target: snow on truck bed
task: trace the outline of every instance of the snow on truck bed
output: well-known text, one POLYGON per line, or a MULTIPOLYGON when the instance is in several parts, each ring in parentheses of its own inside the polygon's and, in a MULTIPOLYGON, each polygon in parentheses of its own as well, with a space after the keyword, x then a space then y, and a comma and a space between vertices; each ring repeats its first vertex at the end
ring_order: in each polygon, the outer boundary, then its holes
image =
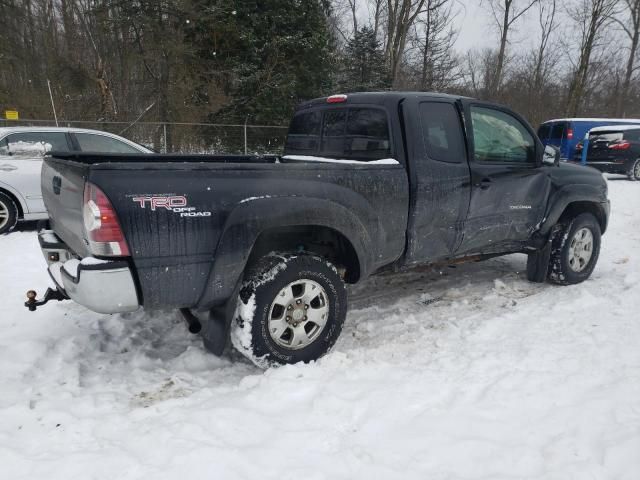
POLYGON ((10 479, 299 479, 629 479, 640 477, 640 186, 622 179, 609 181, 614 212, 599 264, 591 280, 575 287, 530 284, 524 277, 525 256, 518 255, 436 271, 379 277, 351 290, 351 307, 342 336, 332 353, 316 364, 292 366, 261 372, 235 354, 220 359, 205 353, 197 337, 190 336, 176 312, 98 315, 70 302, 52 303, 32 314, 22 307, 25 291, 36 286, 41 295, 48 281, 35 233, 29 230, 0 237, 0 477, 10 479))

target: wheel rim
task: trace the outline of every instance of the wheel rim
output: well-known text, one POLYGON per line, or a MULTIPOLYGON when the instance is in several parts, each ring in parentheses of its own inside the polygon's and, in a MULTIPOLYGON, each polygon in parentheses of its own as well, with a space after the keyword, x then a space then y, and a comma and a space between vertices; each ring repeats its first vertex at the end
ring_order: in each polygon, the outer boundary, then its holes
POLYGON ((280 346, 292 350, 296 350, 304 348, 314 342, 322 332, 327 322, 329 314, 329 302, 326 292, 322 286, 313 280, 301 279, 290 283, 279 292, 271 305, 269 313, 268 330, 273 341, 280 346))
POLYGON ((637 160, 634 167, 634 176, 636 179, 640 179, 640 160, 637 160))
POLYGON ((0 229, 1 229, 6 226, 9 220, 9 210, 7 206, 4 202, 0 201, 0 229))
POLYGON ((593 255, 593 248, 594 242, 593 235, 590 229, 586 228, 581 228, 573 236, 570 243, 568 255, 570 268, 575 272, 582 272, 588 265, 593 255))

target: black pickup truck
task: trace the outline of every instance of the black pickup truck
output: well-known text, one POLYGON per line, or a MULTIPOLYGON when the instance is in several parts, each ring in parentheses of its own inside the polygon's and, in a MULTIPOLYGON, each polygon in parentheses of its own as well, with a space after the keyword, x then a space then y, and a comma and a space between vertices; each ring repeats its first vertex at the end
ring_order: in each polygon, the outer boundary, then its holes
POLYGON ((340 334, 347 310, 346 283, 355 283, 382 271, 398 271, 419 265, 478 260, 518 252, 528 254, 527 274, 530 281, 572 284, 587 280, 595 267, 609 215, 606 180, 595 169, 560 163, 557 151, 543 147, 529 123, 505 107, 471 99, 437 94, 387 92, 338 95, 302 103, 297 109, 292 120, 283 156, 116 155, 83 153, 51 153, 42 170, 42 190, 50 217, 50 227, 38 235, 55 287, 41 300, 30 290, 26 304, 32 310, 51 299, 71 299, 97 312, 112 313, 146 309, 180 308, 192 331, 202 330, 205 346, 220 354, 230 336, 234 346, 260 366, 316 360, 331 348, 340 334))

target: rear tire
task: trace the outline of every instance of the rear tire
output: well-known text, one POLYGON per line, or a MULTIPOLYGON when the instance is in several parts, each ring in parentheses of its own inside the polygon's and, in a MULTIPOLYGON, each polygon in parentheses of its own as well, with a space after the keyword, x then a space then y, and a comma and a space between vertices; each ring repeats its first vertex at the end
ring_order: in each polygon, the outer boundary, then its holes
POLYGON ((13 199, 4 193, 0 191, 0 234, 8 233, 10 231, 15 227, 18 219, 18 209, 13 199))
POLYGON ((231 326, 231 339, 234 347, 259 367, 264 368, 280 364, 305 363, 319 359, 331 349, 340 335, 347 311, 347 295, 344 283, 333 265, 319 256, 308 254, 272 254, 263 258, 248 270, 238 298, 237 308, 231 326))
POLYGON ((633 181, 640 181, 640 159, 636 159, 632 166, 627 174, 630 180, 633 181))
POLYGON ((549 268, 549 280, 553 283, 564 285, 578 284, 589 278, 595 267, 599 256, 601 241, 601 231, 600 226, 595 216, 589 213, 583 213, 573 218, 561 223, 557 235, 553 238, 549 268))

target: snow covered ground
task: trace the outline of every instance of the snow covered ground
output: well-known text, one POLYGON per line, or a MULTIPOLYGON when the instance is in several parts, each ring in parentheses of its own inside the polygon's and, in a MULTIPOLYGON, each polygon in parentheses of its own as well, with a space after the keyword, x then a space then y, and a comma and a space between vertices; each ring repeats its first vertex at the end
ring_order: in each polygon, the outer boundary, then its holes
POLYGON ((524 279, 525 256, 518 255, 436 271, 374 278, 351 292, 351 310, 342 336, 333 352, 318 363, 259 371, 236 353, 221 359, 205 353, 198 338, 190 335, 175 312, 98 315, 70 302, 52 303, 32 314, 23 309, 24 291, 36 287, 42 294, 48 281, 34 231, 23 231, 0 237, 0 478, 12 479, 306 479, 559 479, 640 479, 640 184, 611 178, 610 185, 613 213, 598 267, 590 281, 575 287, 530 284, 524 279))

